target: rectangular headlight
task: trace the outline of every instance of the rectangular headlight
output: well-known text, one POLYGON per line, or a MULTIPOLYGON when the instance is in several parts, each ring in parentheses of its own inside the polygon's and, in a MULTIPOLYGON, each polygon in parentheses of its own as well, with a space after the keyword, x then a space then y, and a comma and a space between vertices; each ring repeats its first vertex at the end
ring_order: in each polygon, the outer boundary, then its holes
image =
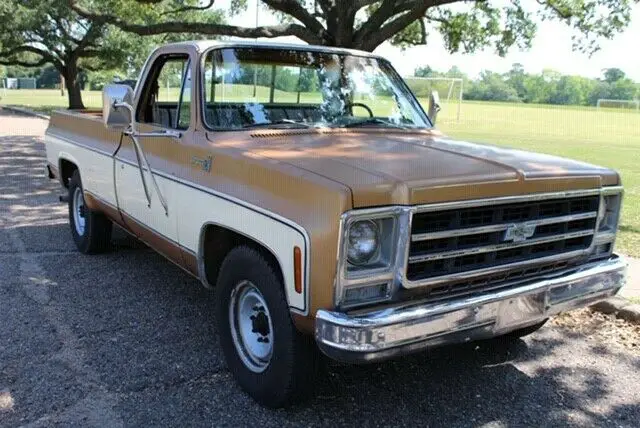
POLYGON ((599 224, 598 232, 609 232, 616 233, 620 212, 622 195, 620 193, 616 194, 603 196, 601 211, 601 218, 599 224))
POLYGON ((594 238, 590 258, 591 260, 609 257, 613 252, 617 229, 621 210, 622 196, 621 188, 611 189, 604 188, 602 193, 598 218, 597 229, 594 238))
POLYGON ((393 292, 395 276, 399 263, 404 260, 405 242, 408 236, 409 213, 405 207, 385 207, 372 209, 356 210, 345 213, 342 218, 335 292, 335 302, 337 307, 350 307, 388 300, 393 292))

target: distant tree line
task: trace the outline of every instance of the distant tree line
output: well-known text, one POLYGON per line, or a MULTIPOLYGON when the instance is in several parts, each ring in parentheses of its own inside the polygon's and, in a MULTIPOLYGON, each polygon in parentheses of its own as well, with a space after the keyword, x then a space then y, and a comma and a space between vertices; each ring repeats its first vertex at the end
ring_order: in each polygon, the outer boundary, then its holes
POLYGON ((506 73, 499 73, 491 71, 484 71, 475 79, 470 78, 455 66, 446 72, 439 72, 427 66, 417 68, 413 74, 417 77, 455 77, 464 79, 464 89, 463 98, 469 100, 533 103, 540 104, 571 105, 595 105, 598 99, 634 100, 640 99, 640 84, 627 77, 623 71, 618 68, 608 68, 604 70, 602 77, 596 79, 573 75, 564 75, 553 70, 544 70, 538 74, 527 73, 521 64, 517 63, 506 73))
POLYGON ((243 64, 237 66, 233 75, 231 76, 233 83, 238 84, 253 85, 270 87, 272 78, 274 78, 274 88, 278 90, 289 92, 310 92, 316 90, 318 86, 318 78, 314 69, 293 67, 277 66, 273 75, 271 65, 252 64, 243 64))
MULTIPOLYGON (((33 68, 27 68, 19 66, 8 66, 4 67, 0 66, 0 77, 17 78, 27 77, 36 79, 36 88, 41 89, 56 89, 60 88, 61 82, 61 76, 59 71, 52 65, 45 65, 45 66, 33 68)), ((119 79, 136 78, 134 71, 122 69, 112 69, 101 71, 92 71, 80 69, 78 73, 78 84, 81 90, 100 90, 107 84, 119 79)))

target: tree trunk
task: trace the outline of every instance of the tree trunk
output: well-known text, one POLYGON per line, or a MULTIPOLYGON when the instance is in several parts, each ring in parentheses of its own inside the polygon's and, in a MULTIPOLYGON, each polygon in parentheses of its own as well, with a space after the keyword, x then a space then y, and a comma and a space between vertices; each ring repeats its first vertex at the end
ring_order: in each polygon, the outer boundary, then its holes
POLYGON ((326 35, 328 36, 324 44, 335 47, 350 48, 355 48, 353 35, 354 35, 355 18, 356 12, 352 0, 338 0, 326 11, 327 15, 326 35))
POLYGON ((65 81, 68 97, 68 108, 73 110, 78 109, 85 109, 82 99, 81 92, 80 82, 77 64, 74 63, 70 63, 63 67, 62 71, 65 81))

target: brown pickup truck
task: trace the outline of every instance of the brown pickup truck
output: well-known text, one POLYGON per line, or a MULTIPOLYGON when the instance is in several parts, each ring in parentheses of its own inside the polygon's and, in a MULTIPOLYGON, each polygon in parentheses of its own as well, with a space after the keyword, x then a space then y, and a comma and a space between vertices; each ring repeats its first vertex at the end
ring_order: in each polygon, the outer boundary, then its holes
POLYGON ((625 262, 613 253, 622 194, 620 179, 616 171, 561 158, 452 140, 434 129, 435 103, 427 114, 389 62, 370 53, 312 46, 203 41, 166 45, 152 53, 134 90, 122 84, 105 87, 103 112, 56 112, 45 135, 49 170, 68 189, 69 217, 73 239, 82 253, 98 253, 108 248, 114 222, 216 291, 217 331, 229 368, 243 388, 258 401, 269 406, 284 406, 308 390, 320 358, 317 349, 337 361, 364 362, 398 356, 433 346, 498 336, 515 338, 534 332, 552 315, 614 295, 625 281, 625 262))

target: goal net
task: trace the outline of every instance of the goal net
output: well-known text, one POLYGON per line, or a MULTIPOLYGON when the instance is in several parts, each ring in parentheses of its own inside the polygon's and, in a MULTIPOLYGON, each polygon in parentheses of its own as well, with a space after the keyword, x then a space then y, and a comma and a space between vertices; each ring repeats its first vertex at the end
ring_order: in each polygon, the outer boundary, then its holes
POLYGON ((627 100, 605 99, 597 99, 597 109, 620 109, 640 111, 640 100, 627 100))
POLYGON ((438 116, 439 120, 460 121, 463 90, 463 78, 433 77, 410 77, 404 78, 408 86, 414 93, 426 111, 429 105, 429 97, 432 91, 437 91, 439 95, 442 109, 438 116))

